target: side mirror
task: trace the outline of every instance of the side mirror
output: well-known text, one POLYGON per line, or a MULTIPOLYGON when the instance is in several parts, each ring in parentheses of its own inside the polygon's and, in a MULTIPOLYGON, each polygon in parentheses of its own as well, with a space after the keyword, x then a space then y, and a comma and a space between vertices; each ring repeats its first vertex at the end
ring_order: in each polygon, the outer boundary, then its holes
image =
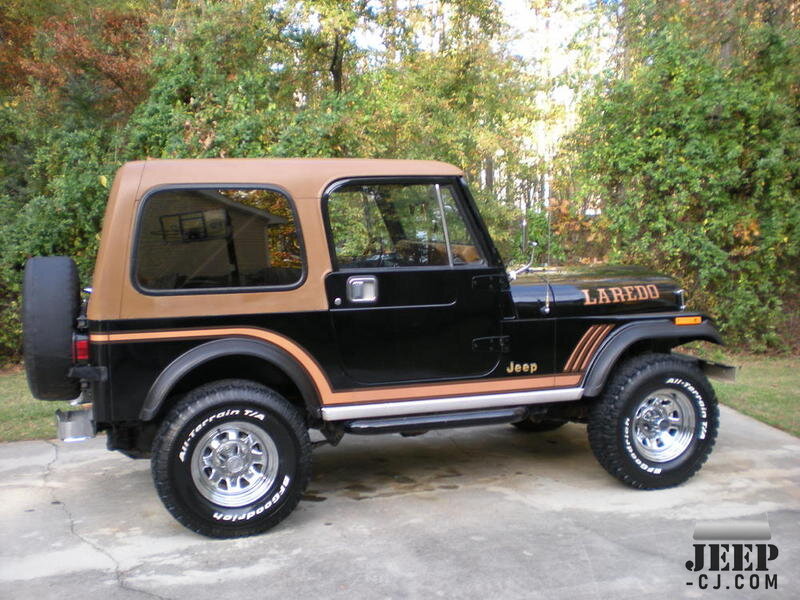
POLYGON ((514 270, 508 272, 509 279, 513 281, 521 274, 522 274, 530 269, 534 262, 535 255, 536 249, 538 246, 538 242, 534 241, 530 241, 529 246, 531 249, 531 254, 529 262, 521 268, 514 270))

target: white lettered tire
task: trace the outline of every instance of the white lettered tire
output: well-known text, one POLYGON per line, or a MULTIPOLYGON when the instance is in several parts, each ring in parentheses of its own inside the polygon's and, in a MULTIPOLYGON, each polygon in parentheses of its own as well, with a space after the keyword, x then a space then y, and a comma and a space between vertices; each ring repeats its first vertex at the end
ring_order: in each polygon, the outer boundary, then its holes
POLYGON ((298 410, 277 392, 257 383, 241 380, 225 380, 202 386, 189 393, 166 417, 154 441, 151 466, 155 486, 164 505, 177 520, 191 530, 210 537, 227 538, 258 534, 274 526, 291 513, 309 482, 311 470, 311 448, 306 427, 298 410))
POLYGON ((643 489, 665 488, 681 484, 693 476, 708 458, 716 439, 719 420, 718 404, 713 388, 697 365, 687 360, 664 354, 651 354, 632 358, 620 366, 612 376, 603 394, 591 408, 588 423, 590 445, 597 459, 606 470, 626 484, 643 489))

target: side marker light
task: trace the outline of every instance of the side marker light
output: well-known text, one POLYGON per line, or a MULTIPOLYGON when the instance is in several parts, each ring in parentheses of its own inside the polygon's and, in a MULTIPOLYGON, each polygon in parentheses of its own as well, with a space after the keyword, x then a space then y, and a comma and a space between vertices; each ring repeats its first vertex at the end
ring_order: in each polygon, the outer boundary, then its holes
POLYGON ((702 316, 681 316, 679 317, 675 317, 674 322, 677 325, 697 325, 702 323, 702 316))

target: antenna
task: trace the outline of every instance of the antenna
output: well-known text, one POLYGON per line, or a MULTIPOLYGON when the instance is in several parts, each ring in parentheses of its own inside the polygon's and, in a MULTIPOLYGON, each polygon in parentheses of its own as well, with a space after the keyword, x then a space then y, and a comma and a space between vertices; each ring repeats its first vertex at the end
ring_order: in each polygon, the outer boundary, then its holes
POLYGON ((544 200, 544 205, 546 213, 547 231, 547 241, 546 260, 544 266, 548 267, 551 261, 551 240, 552 236, 550 202, 550 197, 549 174, 545 172, 544 177, 544 188, 543 192, 544 200))

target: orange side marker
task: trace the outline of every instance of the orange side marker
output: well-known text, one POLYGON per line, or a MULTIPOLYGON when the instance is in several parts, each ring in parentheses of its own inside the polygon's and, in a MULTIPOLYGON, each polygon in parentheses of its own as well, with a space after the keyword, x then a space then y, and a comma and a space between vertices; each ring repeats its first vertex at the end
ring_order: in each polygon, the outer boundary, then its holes
POLYGON ((674 323, 677 325, 696 325, 702 322, 702 316, 682 316, 674 318, 674 323))

